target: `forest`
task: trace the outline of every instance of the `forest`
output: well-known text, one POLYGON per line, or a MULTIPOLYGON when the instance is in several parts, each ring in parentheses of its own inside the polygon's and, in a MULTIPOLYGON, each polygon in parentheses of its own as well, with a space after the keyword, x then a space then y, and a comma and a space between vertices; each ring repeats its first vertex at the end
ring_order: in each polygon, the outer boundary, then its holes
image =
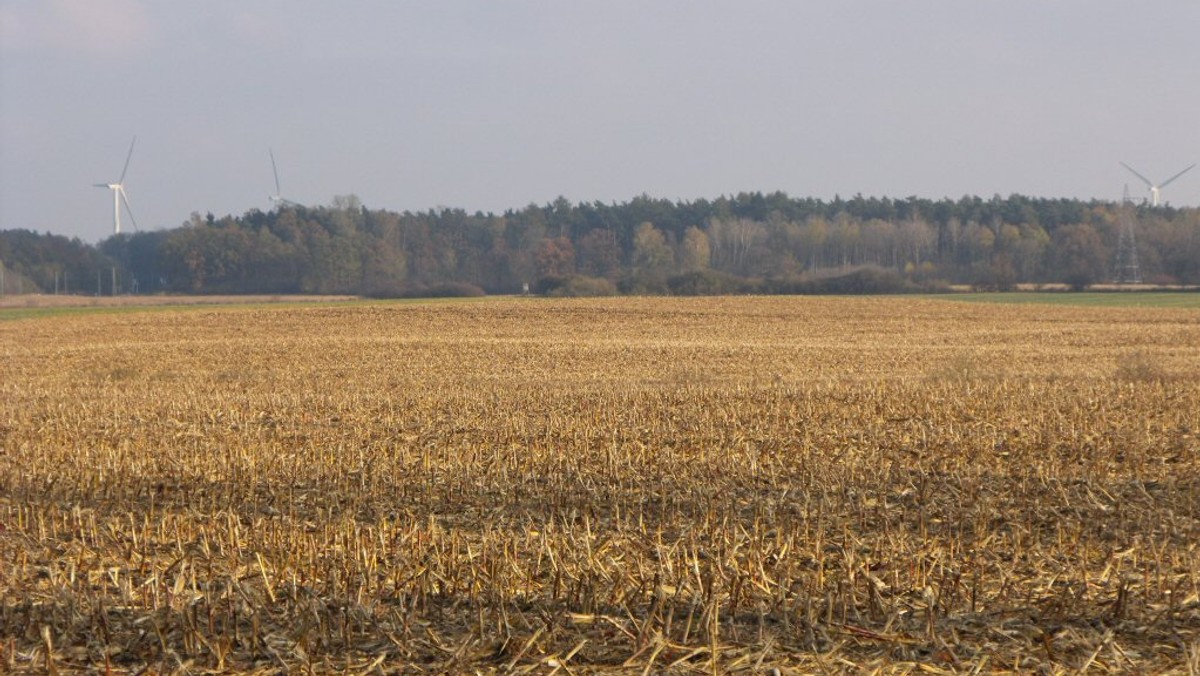
POLYGON ((549 295, 786 293, 877 293, 942 290, 956 284, 1001 291, 1019 284, 1065 284, 1077 289, 1117 280, 1121 233, 1133 222, 1141 280, 1154 285, 1200 285, 1200 209, 1018 196, 930 200, 863 197, 827 200, 755 192, 709 200, 677 201, 640 196, 623 203, 572 203, 565 199, 497 214, 446 208, 413 213, 368 208, 355 196, 336 196, 328 206, 285 205, 267 212, 252 210, 240 216, 193 215, 178 227, 110 236, 95 246, 66 237, 23 230, 0 231, 0 293, 153 294, 350 294, 380 297, 539 293, 549 295))

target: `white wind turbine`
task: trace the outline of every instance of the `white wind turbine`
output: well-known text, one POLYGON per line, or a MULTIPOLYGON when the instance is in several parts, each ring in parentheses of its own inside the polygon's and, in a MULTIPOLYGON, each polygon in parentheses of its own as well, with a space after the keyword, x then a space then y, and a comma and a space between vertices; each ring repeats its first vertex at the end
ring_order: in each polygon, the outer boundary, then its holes
POLYGON ((303 206, 293 201, 284 198, 281 193, 280 183, 275 159, 273 154, 273 150, 269 149, 276 189, 275 195, 269 195, 269 200, 274 203, 277 203, 281 206, 303 206))
POLYGON ((1160 202, 1161 189, 1177 179, 1198 165, 1193 164, 1157 185, 1127 164, 1121 161, 1121 165, 1140 179, 1146 185, 1150 192, 1152 206, 1159 206, 1160 202))
POLYGON ((114 234, 120 234, 121 230, 120 212, 122 203, 124 203, 125 209, 136 231, 137 225, 124 188, 124 182, 136 141, 136 135, 131 144, 124 167, 118 181, 114 183, 94 184, 95 187, 106 188, 113 192, 114 206, 113 216, 114 228, 114 234))

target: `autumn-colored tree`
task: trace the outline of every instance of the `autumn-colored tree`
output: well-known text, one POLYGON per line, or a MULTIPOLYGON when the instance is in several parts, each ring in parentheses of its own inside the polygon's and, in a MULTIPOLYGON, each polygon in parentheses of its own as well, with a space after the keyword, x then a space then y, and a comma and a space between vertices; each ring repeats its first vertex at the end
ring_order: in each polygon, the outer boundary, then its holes
POLYGON ((659 292, 665 290, 665 281, 671 270, 673 255, 662 232, 649 222, 643 222, 635 232, 632 260, 632 277, 638 289, 646 291, 659 292))
POLYGON ((565 235, 551 239, 543 240, 535 251, 535 264, 538 277, 567 277, 575 272, 575 250, 570 240, 565 235))
POLYGON ((701 230, 694 226, 689 226, 685 233, 679 248, 679 267, 681 271, 688 272, 704 270, 708 267, 711 256, 710 242, 707 235, 701 230))

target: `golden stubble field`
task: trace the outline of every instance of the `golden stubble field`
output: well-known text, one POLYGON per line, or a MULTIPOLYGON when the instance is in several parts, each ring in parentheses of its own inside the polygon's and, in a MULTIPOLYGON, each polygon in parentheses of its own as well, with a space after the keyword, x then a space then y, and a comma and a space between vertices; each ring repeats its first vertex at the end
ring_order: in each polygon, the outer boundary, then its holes
POLYGON ((32 672, 660 673, 1151 672, 1200 671, 1200 317, 1196 310, 979 305, 919 299, 723 298, 578 300, 504 299, 456 303, 150 310, 0 321, 0 669, 32 672))

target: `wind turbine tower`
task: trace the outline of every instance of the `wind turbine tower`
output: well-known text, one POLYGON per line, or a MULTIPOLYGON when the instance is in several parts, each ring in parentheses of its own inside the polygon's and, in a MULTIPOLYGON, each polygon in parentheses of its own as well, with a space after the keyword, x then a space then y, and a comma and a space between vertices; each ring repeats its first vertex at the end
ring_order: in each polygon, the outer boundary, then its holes
POLYGON ((277 203, 281 206, 302 206, 294 201, 284 198, 281 193, 280 183, 277 168, 276 161, 273 154, 273 150, 269 149, 276 189, 275 195, 269 195, 269 200, 274 203, 277 203))
POLYGON ((1151 198, 1151 205, 1156 207, 1160 205, 1161 189, 1165 187, 1189 171, 1197 165, 1195 164, 1191 165, 1159 184, 1155 184, 1133 168, 1122 161, 1120 164, 1144 183, 1149 190, 1151 198))
POLYGON ((124 181, 130 162, 136 141, 136 135, 131 144, 124 167, 117 182, 101 184, 94 184, 95 187, 106 188, 112 191, 114 203, 113 212, 114 234, 121 234, 121 223, 120 216, 122 202, 130 220, 137 230, 136 218, 134 218, 124 186, 124 181))

